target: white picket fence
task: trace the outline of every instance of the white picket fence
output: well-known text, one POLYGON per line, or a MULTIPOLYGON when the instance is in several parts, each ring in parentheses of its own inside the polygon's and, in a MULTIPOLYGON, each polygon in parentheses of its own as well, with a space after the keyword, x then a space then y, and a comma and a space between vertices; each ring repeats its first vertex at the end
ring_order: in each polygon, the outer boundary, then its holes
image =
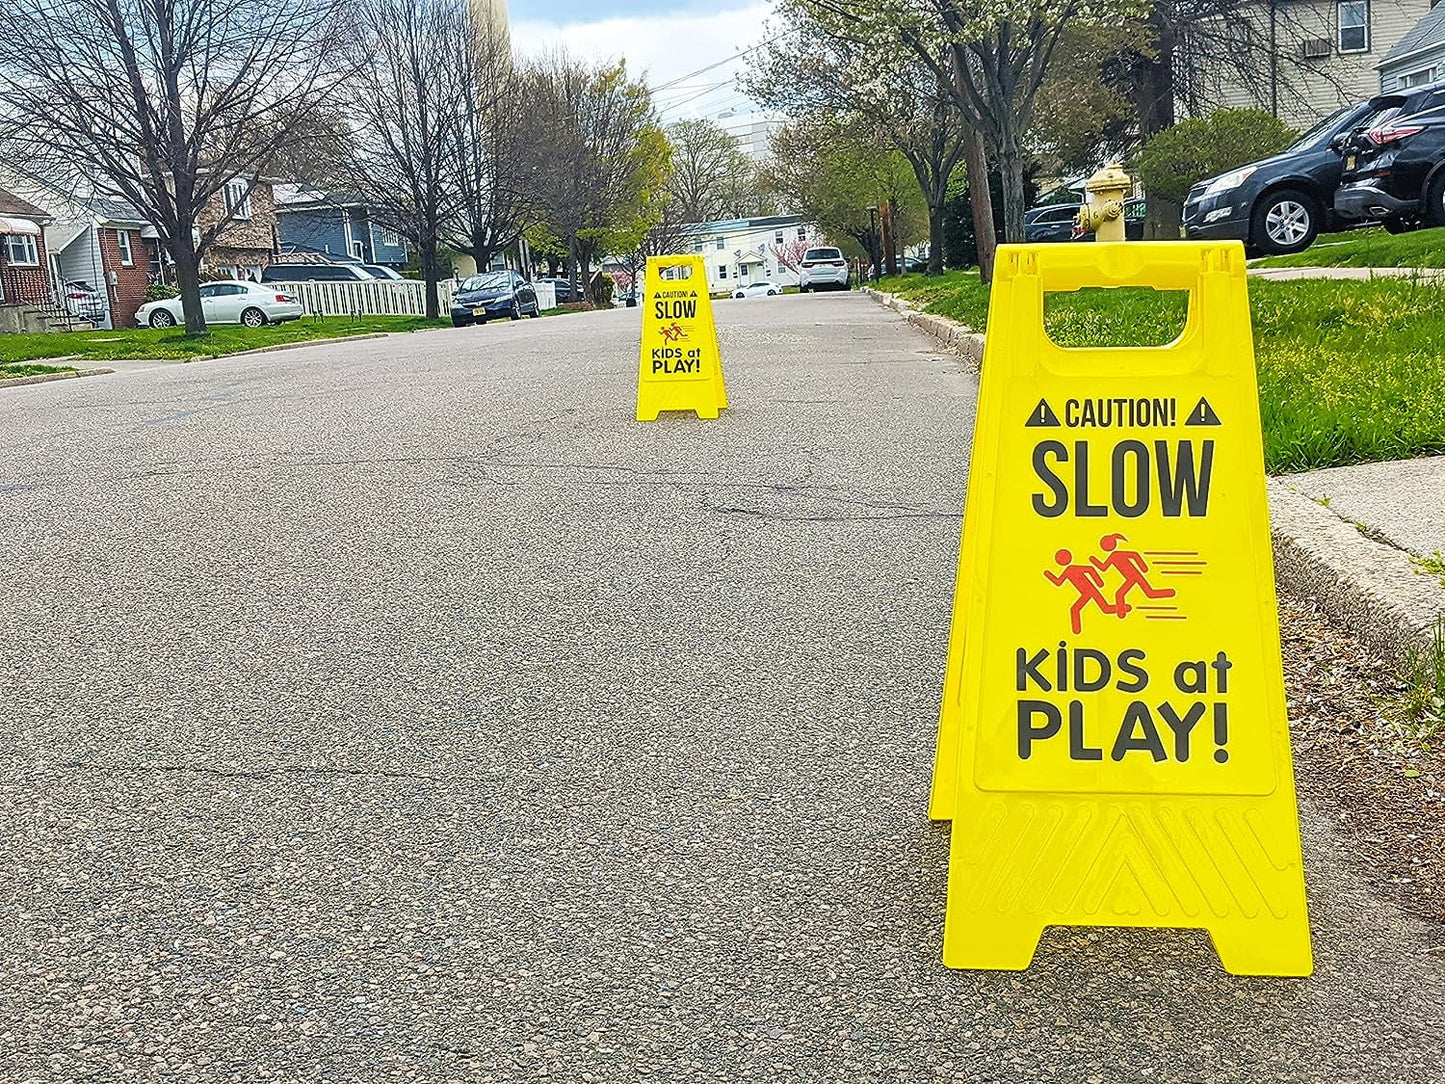
MULTIPOLYGON (((425 283, 417 280, 374 280, 370 281, 317 281, 282 283, 267 283, 298 298, 304 305, 308 314, 336 315, 425 315, 425 283)), ((443 317, 449 313, 455 285, 453 279, 443 279, 438 284, 439 311, 443 317)))

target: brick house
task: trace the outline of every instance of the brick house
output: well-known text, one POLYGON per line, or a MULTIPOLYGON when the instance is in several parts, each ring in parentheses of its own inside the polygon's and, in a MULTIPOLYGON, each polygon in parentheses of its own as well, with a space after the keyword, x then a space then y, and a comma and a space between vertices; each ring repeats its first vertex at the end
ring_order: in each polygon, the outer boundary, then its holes
POLYGON ((7 190, 0 189, 0 329, 16 331, 32 329, 33 310, 53 307, 54 302, 49 274, 43 226, 49 217, 39 208, 7 190))
POLYGON ((233 219, 222 230, 203 258, 202 272, 213 276, 258 279, 262 270, 271 262, 278 245, 278 224, 272 184, 269 180, 238 178, 227 183, 224 189, 206 204, 198 218, 198 226, 203 230, 215 224, 228 211, 233 211, 233 219))

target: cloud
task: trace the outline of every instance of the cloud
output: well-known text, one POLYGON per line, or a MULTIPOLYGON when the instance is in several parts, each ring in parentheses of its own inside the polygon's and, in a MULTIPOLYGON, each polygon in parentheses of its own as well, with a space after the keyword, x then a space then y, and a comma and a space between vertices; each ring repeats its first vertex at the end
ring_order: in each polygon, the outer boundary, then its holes
POLYGON ((772 0, 758 0, 732 10, 688 11, 606 18, 583 22, 561 23, 530 19, 515 20, 510 27, 515 50, 522 55, 532 55, 560 45, 575 56, 595 60, 625 58, 631 73, 645 76, 649 85, 659 89, 656 104, 664 117, 714 113, 726 107, 749 108, 750 102, 737 90, 733 79, 746 67, 747 57, 730 58, 755 44, 762 36, 765 21, 772 11, 772 0), (714 64, 719 65, 693 77, 689 74, 714 64))

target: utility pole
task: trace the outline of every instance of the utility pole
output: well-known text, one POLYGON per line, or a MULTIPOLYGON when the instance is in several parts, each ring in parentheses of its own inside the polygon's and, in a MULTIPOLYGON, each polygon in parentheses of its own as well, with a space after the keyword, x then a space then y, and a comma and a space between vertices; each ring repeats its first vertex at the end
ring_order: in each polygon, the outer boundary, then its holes
POLYGON ((891 206, 888 200, 880 200, 879 204, 885 271, 886 275, 896 275, 898 271, 897 261, 892 242, 893 238, 891 217, 891 206))

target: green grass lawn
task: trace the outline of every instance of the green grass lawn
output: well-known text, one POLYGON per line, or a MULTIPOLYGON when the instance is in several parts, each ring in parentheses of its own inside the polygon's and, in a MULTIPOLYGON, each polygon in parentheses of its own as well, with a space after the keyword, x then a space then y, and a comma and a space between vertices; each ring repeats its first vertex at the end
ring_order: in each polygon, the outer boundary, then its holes
POLYGON ((58 373, 75 371, 75 367, 67 365, 63 366, 34 364, 0 364, 0 380, 41 375, 50 375, 58 373))
POLYGON ((316 322, 308 318, 252 330, 240 325, 217 325, 201 337, 187 338, 181 330, 126 329, 106 331, 0 335, 0 366, 12 362, 64 357, 82 363, 130 359, 180 359, 217 356, 268 346, 383 332, 404 332, 450 325, 448 320, 431 321, 421 317, 390 317, 376 316, 354 321, 345 317, 328 317, 316 322))
MULTIPOLYGON (((1267 469, 1277 473, 1367 461, 1383 461, 1445 452, 1445 287, 1398 278, 1365 282, 1320 280, 1284 282, 1252 281, 1249 286, 1255 339, 1267 469)), ((1117 289, 1046 295, 1045 322, 1050 337, 1065 346, 1160 344, 1171 340, 1183 327, 1186 295, 1142 289, 1117 289)), ((882 280, 880 288, 903 295, 982 331, 986 325, 988 297, 976 274, 953 272, 937 280, 914 276, 882 280)))
POLYGON ((1338 234, 1323 235, 1308 249, 1295 255, 1263 258, 1250 266, 1272 267, 1319 266, 1445 268, 1445 229, 1435 228, 1394 236, 1379 228, 1374 227, 1338 234))

